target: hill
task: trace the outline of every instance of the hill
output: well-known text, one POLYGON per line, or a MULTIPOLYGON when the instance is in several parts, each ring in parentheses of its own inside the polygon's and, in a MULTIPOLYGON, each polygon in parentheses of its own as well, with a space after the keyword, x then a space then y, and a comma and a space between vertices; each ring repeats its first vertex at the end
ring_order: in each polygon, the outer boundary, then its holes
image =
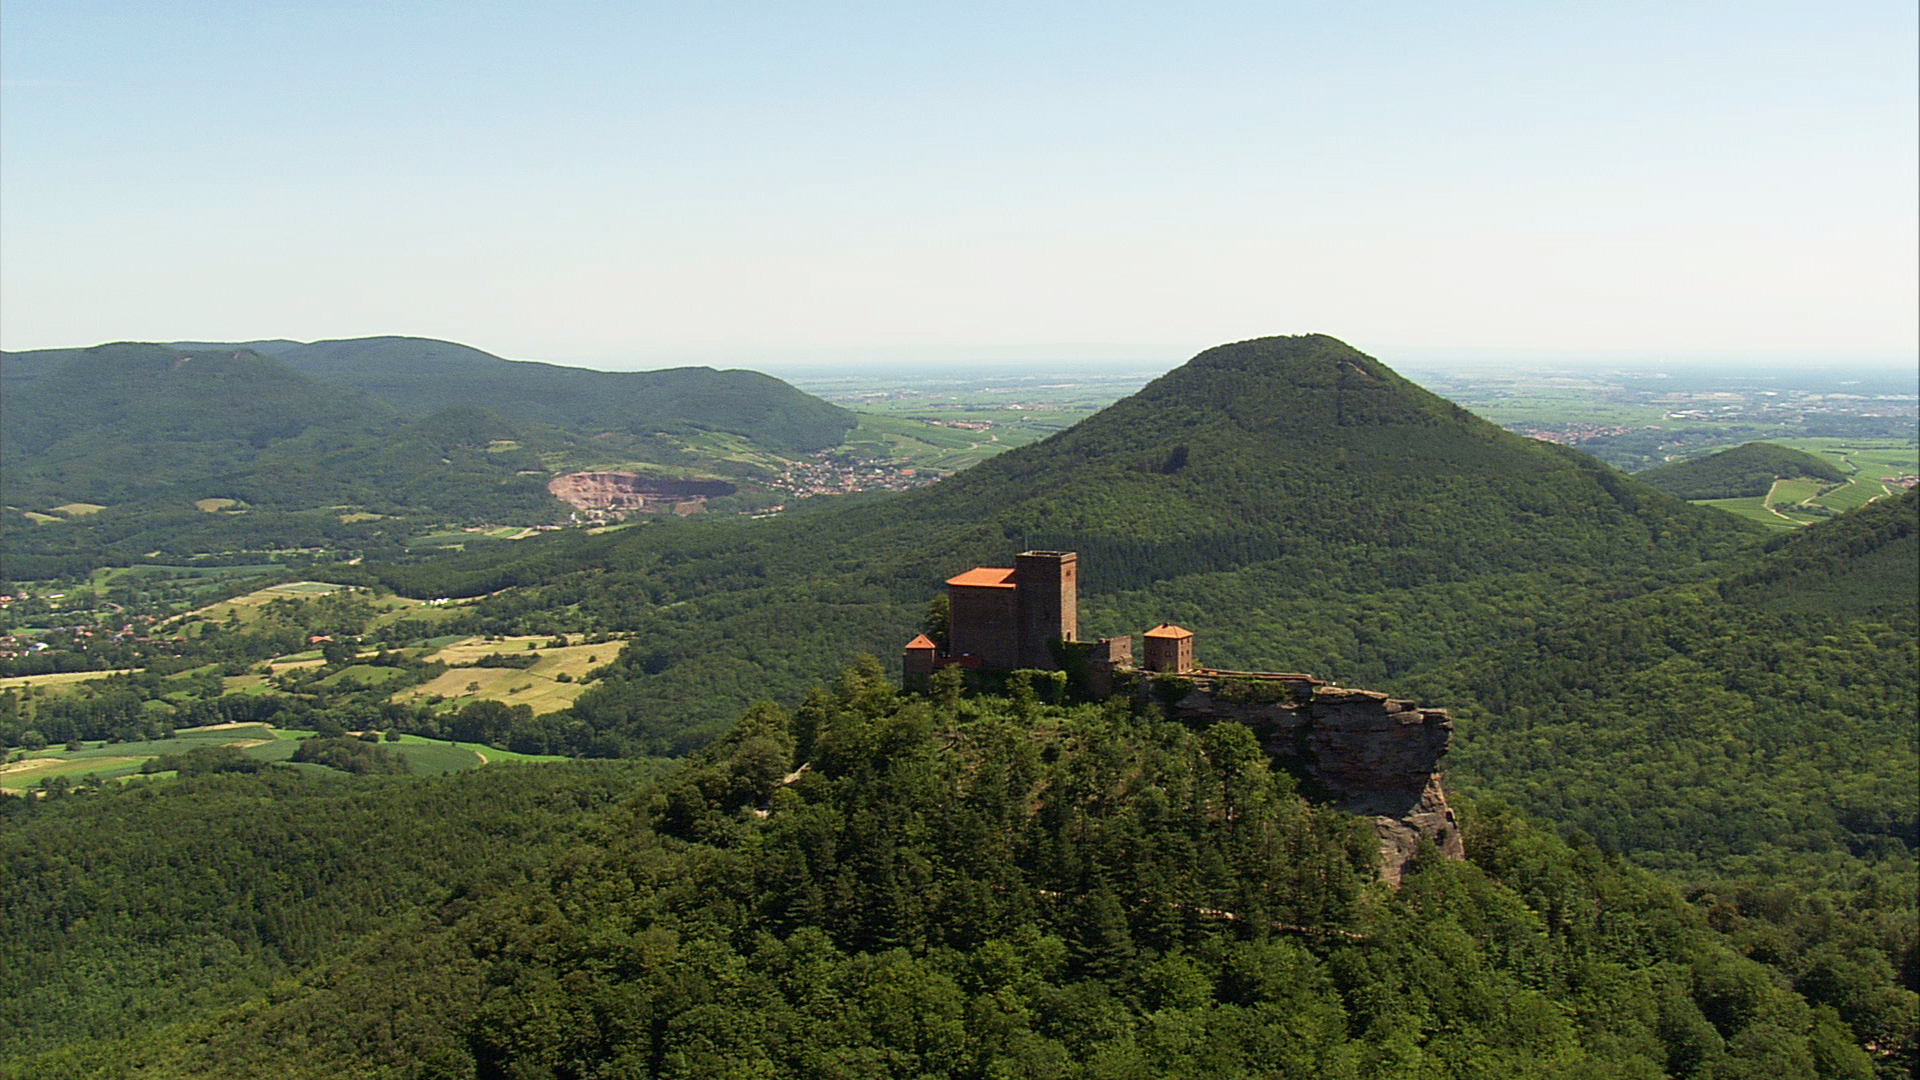
POLYGON ((1679 498, 1693 500, 1757 497, 1767 495, 1776 480, 1802 477, 1836 483, 1846 482, 1848 476, 1826 460, 1804 452, 1764 442, 1756 442, 1698 458, 1661 465, 1635 474, 1636 478, 1679 498))
POLYGON ((335 441, 372 438, 396 415, 368 397, 317 383, 262 355, 247 350, 186 352, 159 345, 124 343, 84 349, 3 354, 0 363, 5 392, 0 402, 0 454, 5 460, 5 499, 9 504, 37 506, 52 500, 116 504, 148 496, 155 491, 250 469, 267 449, 298 441, 304 450, 324 446, 323 436, 335 441))
POLYGON ((1108 709, 989 698, 907 699, 858 670, 792 714, 756 708, 726 740, 662 782, 632 768, 534 767, 421 781, 223 775, 147 789, 0 805, 0 960, 1 1067, 26 1076, 358 1076, 1316 1076, 1397 1080, 1514 1080, 1542 1076, 1871 1076, 1872 1063, 1824 997, 1783 988, 1670 889, 1586 846, 1570 847, 1497 810, 1467 822, 1472 863, 1426 859, 1395 893, 1370 882, 1368 846, 1340 816, 1308 805, 1237 724, 1197 732, 1108 709))
POLYGON ((716 430, 743 435, 773 450, 797 453, 838 445, 857 422, 853 413, 806 394, 773 377, 750 371, 695 367, 643 372, 607 372, 528 361, 512 361, 457 343, 416 337, 374 337, 295 344, 271 343, 270 352, 289 367, 321 381, 360 390, 411 416, 424 416, 451 407, 487 408, 511 420, 536 422, 588 434, 607 429, 640 436, 716 430))

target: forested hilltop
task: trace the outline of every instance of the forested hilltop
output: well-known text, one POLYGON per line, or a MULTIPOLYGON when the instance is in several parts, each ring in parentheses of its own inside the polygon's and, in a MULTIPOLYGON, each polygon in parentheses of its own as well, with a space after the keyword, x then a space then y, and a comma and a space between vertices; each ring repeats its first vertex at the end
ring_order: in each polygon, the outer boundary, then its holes
POLYGON ((758 372, 690 367, 652 371, 610 372, 530 361, 511 361, 462 344, 426 338, 389 336, 312 342, 265 341, 245 344, 318 381, 361 391, 409 416, 425 416, 450 407, 484 408, 511 420, 543 424, 569 430, 620 431, 639 436, 717 430, 740 434, 772 449, 793 452, 817 450, 838 444, 855 424, 853 414, 758 372))
POLYGON ((1636 477, 1677 497, 1692 500, 1718 499, 1766 495, 1776 480, 1803 477, 1834 483, 1845 482, 1847 475, 1824 460, 1801 451, 1757 441, 1699 458, 1670 463, 1637 473, 1636 477))
POLYGON ((1495 805, 1467 813, 1469 862, 1422 860, 1396 893, 1371 880, 1372 842, 1346 817, 1307 805, 1238 724, 1195 732, 1115 707, 1042 705, 1029 691, 1008 698, 902 697, 871 667, 785 711, 760 706, 673 776, 653 784, 626 768, 552 767, 424 781, 227 778, 14 805, 0 837, 10 885, 1 897, 9 1074, 120 1077, 728 1077, 750 1075, 1019 1077, 1270 1076, 1487 1080, 1503 1077, 1872 1077, 1875 1067, 1826 996, 1785 989, 1669 887, 1588 845, 1567 845, 1495 805))

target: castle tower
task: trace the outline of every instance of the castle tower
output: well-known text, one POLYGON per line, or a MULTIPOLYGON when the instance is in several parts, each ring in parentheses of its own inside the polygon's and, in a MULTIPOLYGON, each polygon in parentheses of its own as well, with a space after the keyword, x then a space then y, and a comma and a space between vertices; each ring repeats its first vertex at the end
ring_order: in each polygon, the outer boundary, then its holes
POLYGON ((1017 555, 1014 576, 1018 630, 1017 667, 1051 670, 1058 668, 1050 641, 1077 641, 1077 552, 1029 551, 1017 555))
POLYGON ((1165 673, 1184 673, 1194 669, 1194 636, 1192 632, 1172 624, 1163 623, 1143 634, 1144 654, 1144 665, 1147 671, 1165 673))
POLYGON ((917 636, 905 645, 903 652, 903 687, 910 691, 924 692, 929 688, 931 678, 936 666, 938 649, 936 643, 923 634, 917 636))

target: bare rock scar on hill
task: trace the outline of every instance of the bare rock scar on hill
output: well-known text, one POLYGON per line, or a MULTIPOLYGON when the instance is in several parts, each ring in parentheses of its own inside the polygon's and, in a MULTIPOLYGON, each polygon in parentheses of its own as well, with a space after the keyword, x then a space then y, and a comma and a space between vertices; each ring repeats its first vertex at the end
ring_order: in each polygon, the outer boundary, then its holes
POLYGON ((548 489, 555 497, 579 510, 588 511, 689 513, 697 510, 707 498, 731 495, 737 490, 733 484, 718 480, 684 480, 641 476, 632 472, 610 471, 589 471, 556 476, 548 484, 548 489))

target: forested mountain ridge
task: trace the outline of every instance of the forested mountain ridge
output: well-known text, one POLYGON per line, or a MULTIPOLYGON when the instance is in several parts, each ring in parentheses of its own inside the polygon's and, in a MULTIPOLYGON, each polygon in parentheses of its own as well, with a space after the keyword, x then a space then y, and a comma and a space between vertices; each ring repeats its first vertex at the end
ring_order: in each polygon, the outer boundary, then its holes
POLYGON ((1225 667, 1308 671, 1366 686, 1525 629, 1597 588, 1697 574, 1702 563, 1757 541, 1760 531, 1723 514, 1674 500, 1576 452, 1509 434, 1408 383, 1378 362, 1329 337, 1313 335, 1245 342, 1210 350, 1131 397, 1042 442, 1008 452, 922 490, 814 514, 766 521, 690 523, 598 537, 569 536, 425 565, 372 567, 359 572, 412 596, 473 595, 518 587, 479 606, 501 626, 548 633, 539 613, 559 606, 637 637, 611 678, 579 701, 572 717, 657 750, 686 750, 717 732, 712 706, 741 707, 769 693, 789 700, 850 654, 892 655, 918 627, 920 610, 945 578, 971 565, 1000 565, 1024 547, 1080 551, 1083 629, 1088 637, 1138 631, 1169 617, 1200 633, 1202 656, 1225 667))
POLYGON ((254 466, 268 448, 306 438, 301 448, 313 452, 374 437, 399 422, 398 416, 366 395, 325 386, 251 350, 184 353, 165 346, 125 343, 83 349, 0 355, 5 394, 0 403, 0 452, 6 460, 6 502, 31 505, 48 498, 114 504, 185 482, 222 476, 254 466))
POLYGON ((1447 775, 1452 788, 1498 796, 1682 882, 1749 954, 1765 959, 1798 986, 1848 986, 1834 1002, 1863 1038, 1912 1058, 1920 1049, 1920 910, 1920 729, 1920 492, 1910 491, 1781 538, 1711 582, 1678 585, 1597 605, 1565 621, 1408 677, 1407 692, 1450 704, 1459 730, 1447 775))
POLYGON ((1869 1080, 1876 1066, 1824 994, 1783 988, 1670 888, 1586 845, 1569 846, 1496 806, 1466 816, 1468 862, 1422 859, 1396 892, 1371 881, 1371 844, 1347 818, 1307 804, 1238 724, 1197 732, 1114 707, 1044 705, 1034 698, 902 697, 871 667, 785 711, 762 706, 664 782, 576 766, 486 772, 432 781, 235 776, 2 807, 0 849, 13 884, 0 897, 0 955, 23 960, 4 1000, 18 1042, 0 1053, 0 1073, 107 1077, 716 1077, 801 1075, 1085 1078, 1302 1076, 1379 1080, 1527 1080, 1542 1076, 1703 1080, 1796 1076, 1869 1080), (491 791, 514 819, 484 824, 491 791), (404 852, 369 825, 405 834, 404 852))
POLYGON ((693 367, 637 372, 609 372, 529 361, 511 361, 459 343, 416 337, 388 336, 311 342, 262 342, 257 345, 291 368, 323 382, 358 389, 408 415, 422 416, 455 406, 488 408, 512 420, 536 422, 571 430, 605 428, 638 435, 709 428, 747 436, 774 450, 798 453, 837 445, 856 422, 852 413, 757 372, 693 367))

